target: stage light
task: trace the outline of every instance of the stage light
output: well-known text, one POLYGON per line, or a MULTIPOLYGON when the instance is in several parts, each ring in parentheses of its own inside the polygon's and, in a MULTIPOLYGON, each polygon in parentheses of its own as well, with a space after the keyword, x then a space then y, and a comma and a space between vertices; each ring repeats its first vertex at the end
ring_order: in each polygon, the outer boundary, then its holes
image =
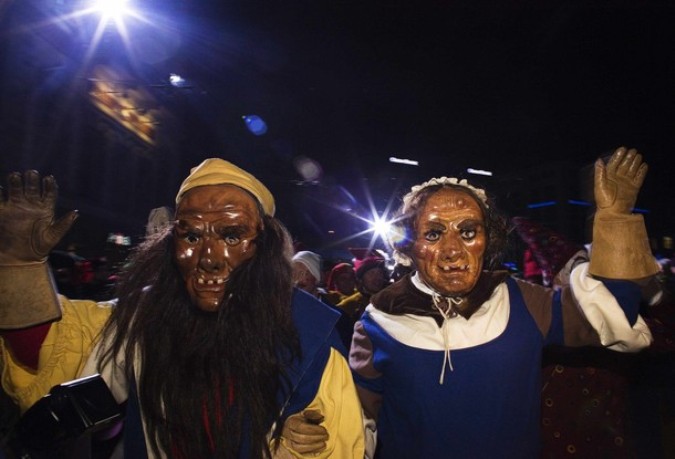
POLYGON ((494 174, 490 171, 478 169, 471 168, 467 168, 467 173, 476 175, 491 176, 494 174))
POLYGON ((128 5, 130 0, 96 0, 93 5, 95 10, 102 16, 103 20, 108 21, 112 20, 118 22, 131 11, 128 5))
POLYGON ((379 236, 384 240, 386 240, 388 233, 389 235, 391 224, 389 222, 377 215, 374 216, 374 221, 371 222, 371 227, 374 233, 379 236))
POLYGON ((392 163, 401 164, 415 166, 419 166, 419 162, 416 160, 406 159, 404 158, 390 157, 388 161, 392 163))

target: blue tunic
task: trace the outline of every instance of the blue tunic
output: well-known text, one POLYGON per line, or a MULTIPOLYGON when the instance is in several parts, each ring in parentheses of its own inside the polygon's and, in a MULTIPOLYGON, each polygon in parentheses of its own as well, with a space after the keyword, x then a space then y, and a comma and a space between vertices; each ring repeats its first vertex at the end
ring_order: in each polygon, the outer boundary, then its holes
POLYGON ((444 358, 444 352, 410 347, 394 339, 376 323, 367 312, 360 320, 373 345, 375 368, 383 375, 375 380, 362 378, 355 373, 356 382, 383 395, 383 403, 378 416, 377 458, 496 458, 536 458, 539 450, 539 420, 540 364, 544 339, 527 309, 515 281, 507 279, 510 299, 510 313, 507 326, 503 333, 494 340, 471 348, 452 350, 451 355, 454 371, 446 371, 444 384, 439 384, 439 374, 444 358))

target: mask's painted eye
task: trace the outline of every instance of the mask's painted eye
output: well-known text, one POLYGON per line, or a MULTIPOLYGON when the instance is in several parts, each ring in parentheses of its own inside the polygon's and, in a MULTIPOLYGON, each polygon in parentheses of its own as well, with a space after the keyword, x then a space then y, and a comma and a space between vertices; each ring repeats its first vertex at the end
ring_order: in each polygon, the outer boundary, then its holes
POLYGON ((462 239, 467 240, 471 240, 475 238, 477 234, 477 230, 472 228, 470 229, 462 229, 460 232, 462 239))
POLYGON ((184 242, 190 245, 194 245, 200 242, 202 238, 203 234, 203 229, 197 225, 192 224, 184 220, 178 220, 174 228, 174 232, 176 239, 184 242))
POLYGON ((219 238, 223 241, 229 246, 235 246, 240 244, 248 230, 247 228, 236 226, 225 226, 217 230, 219 238))
POLYGON ((434 242, 439 240, 441 236, 441 232, 437 230, 430 230, 424 233, 424 239, 430 242, 434 242))
POLYGON ((233 234, 228 234, 223 237, 223 239, 227 245, 233 246, 238 245, 241 241, 241 237, 240 239, 239 235, 233 234))
POLYGON ((178 234, 179 238, 191 245, 197 244, 201 239, 201 234, 191 231, 181 231, 182 234, 178 234))

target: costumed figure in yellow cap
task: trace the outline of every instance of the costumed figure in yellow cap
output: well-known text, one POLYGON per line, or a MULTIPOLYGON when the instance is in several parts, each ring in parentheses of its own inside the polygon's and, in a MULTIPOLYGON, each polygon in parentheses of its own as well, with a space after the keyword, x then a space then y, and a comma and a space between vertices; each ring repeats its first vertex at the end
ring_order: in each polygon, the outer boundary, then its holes
POLYGON ((121 277, 115 301, 107 304, 65 298, 54 291, 45 257, 75 221, 75 211, 55 222, 56 183, 53 177, 42 177, 34 171, 10 174, 6 198, 0 199, 0 330, 10 331, 2 334, 3 388, 25 411, 55 385, 79 376, 100 374, 118 403, 127 403, 123 438, 126 457, 195 457, 252 458, 327 457, 350 458, 363 456, 364 445, 360 406, 342 345, 334 327, 339 317, 333 310, 292 286, 290 237, 280 222, 274 218, 275 202, 269 190, 251 174, 222 159, 212 158, 193 168, 177 192, 175 220, 138 246, 121 277), (27 363, 11 346, 27 336, 38 344, 35 359, 27 363))

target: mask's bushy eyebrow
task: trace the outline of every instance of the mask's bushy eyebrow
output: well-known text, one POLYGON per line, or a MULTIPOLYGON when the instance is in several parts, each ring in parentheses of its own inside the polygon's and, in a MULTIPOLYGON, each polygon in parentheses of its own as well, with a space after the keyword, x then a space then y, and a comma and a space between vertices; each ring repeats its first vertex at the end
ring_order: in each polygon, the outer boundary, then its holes
POLYGON ((474 219, 468 219, 463 221, 458 224, 458 227, 462 229, 473 229, 484 225, 484 223, 482 220, 474 219))
POLYGON ((447 226, 441 222, 425 220, 423 221, 418 221, 415 227, 416 232, 421 232, 423 233, 431 231, 435 231, 442 232, 446 230, 447 226))

